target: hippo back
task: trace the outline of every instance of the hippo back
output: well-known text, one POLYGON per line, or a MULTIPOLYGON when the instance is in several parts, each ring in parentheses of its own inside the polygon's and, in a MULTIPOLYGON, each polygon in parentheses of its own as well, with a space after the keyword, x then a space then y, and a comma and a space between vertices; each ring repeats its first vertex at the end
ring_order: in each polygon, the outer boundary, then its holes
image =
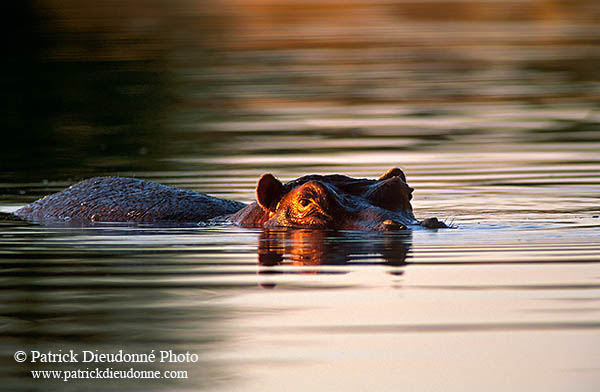
POLYGON ((147 223, 188 222, 192 223, 206 221, 216 217, 231 214, 243 208, 245 204, 235 201, 220 199, 189 190, 181 189, 139 179, 120 177, 95 177, 80 182, 61 192, 47 196, 16 211, 17 215, 35 222, 136 222, 147 223))

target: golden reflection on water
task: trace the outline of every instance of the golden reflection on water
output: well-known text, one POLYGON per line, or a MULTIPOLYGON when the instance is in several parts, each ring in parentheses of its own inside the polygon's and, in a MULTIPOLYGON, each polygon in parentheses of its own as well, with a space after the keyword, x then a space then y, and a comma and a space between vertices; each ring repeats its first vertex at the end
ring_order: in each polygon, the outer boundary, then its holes
POLYGON ((404 265, 410 244, 410 233, 385 233, 337 232, 331 232, 319 230, 264 230, 259 238, 258 251, 259 265, 268 266, 288 265, 301 266, 310 266, 345 265, 354 262, 360 263, 360 259, 381 257, 384 264, 395 266, 400 266, 404 265))

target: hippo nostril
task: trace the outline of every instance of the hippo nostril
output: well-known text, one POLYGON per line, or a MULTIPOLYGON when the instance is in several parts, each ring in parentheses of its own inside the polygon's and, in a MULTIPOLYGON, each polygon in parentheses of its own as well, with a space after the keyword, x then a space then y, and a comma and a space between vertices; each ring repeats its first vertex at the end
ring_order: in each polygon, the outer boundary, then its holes
POLYGON ((431 217, 433 218, 429 218, 425 219, 419 223, 422 226, 433 229, 440 228, 449 228, 449 226, 444 223, 445 222, 440 221, 435 217, 431 217))

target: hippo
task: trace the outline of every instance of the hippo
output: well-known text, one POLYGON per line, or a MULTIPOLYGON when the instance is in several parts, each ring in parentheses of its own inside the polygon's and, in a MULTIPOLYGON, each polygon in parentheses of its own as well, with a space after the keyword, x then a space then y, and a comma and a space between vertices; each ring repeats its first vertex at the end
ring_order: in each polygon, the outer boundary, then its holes
POLYGON ((245 203, 213 197, 189 190, 181 189, 140 179, 123 177, 94 177, 82 181, 61 192, 47 196, 17 210, 15 214, 32 222, 45 224, 60 223, 84 224, 92 222, 120 222, 162 224, 176 224, 206 222, 218 216, 231 214, 243 208, 245 203))
POLYGON ((15 211, 18 216, 32 222, 46 224, 67 222, 86 225, 95 222, 121 222, 165 225, 208 222, 229 222, 243 227, 266 228, 346 229, 367 230, 400 230, 419 225, 430 228, 446 228, 445 224, 433 217, 419 222, 414 216, 411 204, 413 189, 407 184, 405 175, 400 168, 392 168, 377 179, 354 178, 343 175, 307 175, 284 184, 268 172, 259 179, 256 189, 256 201, 249 204, 218 198, 189 190, 181 189, 135 178, 117 177, 96 177, 84 180, 61 192, 47 196, 15 211))

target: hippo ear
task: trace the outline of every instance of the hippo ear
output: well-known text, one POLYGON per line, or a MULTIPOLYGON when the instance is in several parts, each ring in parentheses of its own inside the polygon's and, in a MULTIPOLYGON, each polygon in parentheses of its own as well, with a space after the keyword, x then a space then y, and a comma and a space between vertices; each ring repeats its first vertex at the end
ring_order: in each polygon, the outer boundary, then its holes
POLYGON ((268 211, 275 212, 278 203, 285 193, 283 184, 271 174, 265 174, 259 179, 256 190, 257 202, 262 208, 268 211))
POLYGON ((385 173, 378 179, 380 181, 388 179, 396 176, 403 180, 402 181, 406 182, 406 178, 405 175, 401 169, 397 168, 394 168, 390 169, 385 173))

